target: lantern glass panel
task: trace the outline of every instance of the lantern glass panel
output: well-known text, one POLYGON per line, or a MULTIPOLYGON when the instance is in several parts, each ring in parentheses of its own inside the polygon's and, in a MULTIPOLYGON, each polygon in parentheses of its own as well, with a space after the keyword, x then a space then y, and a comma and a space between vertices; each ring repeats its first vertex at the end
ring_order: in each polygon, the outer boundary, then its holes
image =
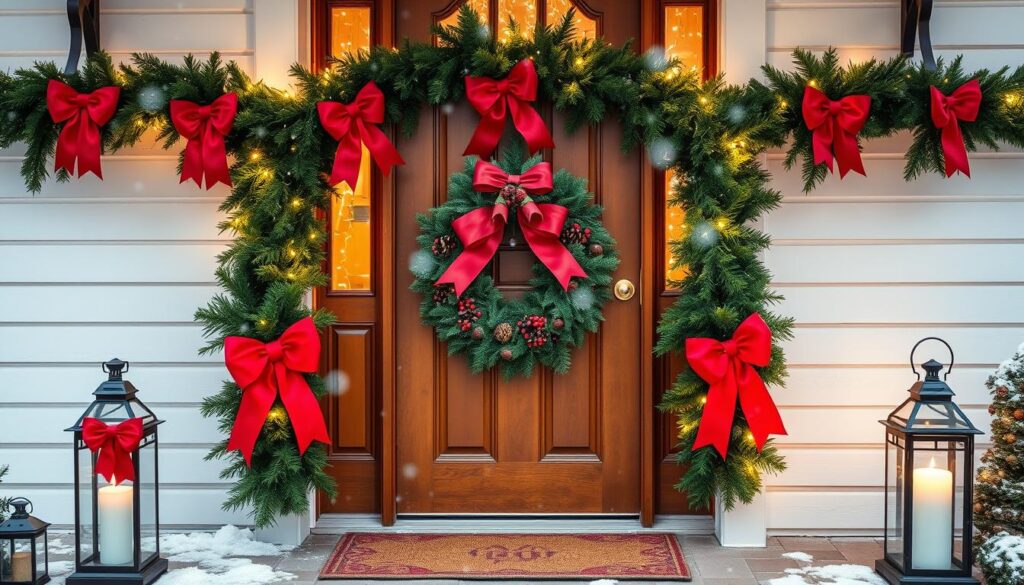
POLYGON ((35 565, 36 579, 38 580, 42 577, 47 574, 47 569, 48 553, 46 532, 36 537, 35 541, 35 565))
POLYGON ((911 535, 912 548, 911 552, 912 568, 918 570, 958 570, 963 564, 962 556, 963 544, 963 484, 965 444, 962 440, 932 439, 922 437, 914 439, 912 469, 913 473, 911 535))
POLYGON ((94 525, 95 517, 95 510, 93 494, 96 487, 96 479, 93 473, 94 458, 91 452, 82 442, 78 441, 78 449, 76 455, 78 460, 77 497, 78 510, 77 521, 77 535, 80 561, 83 565, 92 563, 98 560, 94 525))
POLYGON ((143 439, 138 452, 138 480, 136 484, 139 492, 140 507, 139 505, 141 545, 140 563, 144 565, 153 557, 158 555, 158 540, 157 503, 156 444, 157 440, 155 435, 149 435, 143 439))
POLYGON ((0 571, 3 583, 32 583, 33 579, 32 571, 33 567, 32 550, 32 538, 24 539, 4 539, 0 563, 0 571))
POLYGON ((12 563, 15 541, 10 539, 5 539, 0 542, 0 581, 6 582, 13 581, 12 568, 12 563))
POLYGON ((903 474, 903 462, 905 458, 904 443, 904 437, 890 432, 887 436, 886 455, 886 500, 885 504, 886 512, 885 556, 896 566, 902 570, 904 563, 903 555, 904 539, 904 519, 905 484, 903 474))

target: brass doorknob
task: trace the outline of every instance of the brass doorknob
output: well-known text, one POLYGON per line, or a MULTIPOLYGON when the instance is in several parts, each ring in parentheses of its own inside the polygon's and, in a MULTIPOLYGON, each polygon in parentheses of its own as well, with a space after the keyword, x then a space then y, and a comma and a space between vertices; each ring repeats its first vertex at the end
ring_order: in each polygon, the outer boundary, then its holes
POLYGON ((622 279, 617 281, 614 287, 614 294, 617 299, 621 301, 625 301, 631 299, 634 295, 636 290, 634 285, 629 279, 622 279))

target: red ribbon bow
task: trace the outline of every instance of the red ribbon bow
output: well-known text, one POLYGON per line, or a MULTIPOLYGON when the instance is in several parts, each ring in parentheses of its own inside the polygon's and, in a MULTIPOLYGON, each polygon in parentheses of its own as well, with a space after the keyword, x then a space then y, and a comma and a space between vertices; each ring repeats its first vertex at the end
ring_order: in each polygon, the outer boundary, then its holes
POLYGON ((691 369, 711 385, 693 449, 712 445, 725 459, 738 400, 758 450, 762 449, 770 434, 786 434, 780 415, 755 367, 768 366, 771 356, 771 331, 759 314, 754 313, 741 323, 730 340, 724 342, 708 338, 690 338, 686 340, 686 356, 691 369))
POLYGON ((132 454, 138 447, 143 434, 142 418, 130 418, 116 425, 109 425, 95 418, 84 418, 82 425, 82 438, 86 445, 93 453, 97 453, 97 460, 95 466, 96 473, 104 476, 108 482, 117 484, 123 481, 135 481, 135 475, 132 454))
POLYGON ((979 81, 975 79, 962 85, 947 97, 935 86, 931 86, 931 115, 934 125, 942 130, 941 137, 946 176, 950 178, 957 170, 970 177, 968 154, 959 123, 963 121, 972 122, 976 120, 979 112, 982 95, 979 81))
POLYGON ((518 185, 528 193, 534 195, 548 193, 553 189, 553 182, 551 164, 547 162, 539 163, 520 175, 510 175, 496 165, 481 160, 476 163, 474 168, 473 187, 476 192, 486 192, 497 191, 507 185, 518 185))
POLYGON ((204 175, 208 191, 218 181, 231 187, 231 182, 224 139, 231 130, 238 107, 237 94, 229 93, 219 97, 208 105, 201 105, 187 100, 170 100, 170 118, 177 132, 187 139, 180 182, 191 179, 201 187, 204 175))
POLYGON ((76 159, 78 164, 78 177, 91 171, 102 179, 100 156, 102 151, 100 128, 110 120, 116 111, 120 94, 120 88, 113 86, 104 87, 89 93, 80 93, 63 82, 50 79, 47 88, 47 108, 54 123, 65 122, 56 142, 55 169, 64 169, 70 174, 74 174, 76 159))
POLYGON ((551 148, 555 146, 548 130, 540 116, 528 103, 536 100, 538 84, 536 69, 532 60, 526 58, 513 67, 503 80, 469 76, 465 78, 468 101, 482 117, 463 155, 473 154, 483 157, 489 156, 498 145, 505 126, 506 110, 511 113, 513 123, 525 140, 531 153, 545 147, 551 148))
POLYGON ((825 164, 833 172, 833 150, 842 178, 851 170, 866 176, 857 140, 857 135, 865 124, 869 114, 871 99, 866 95, 849 95, 837 101, 832 101, 818 89, 808 86, 805 91, 802 107, 805 124, 813 133, 813 151, 815 164, 825 164))
POLYGON ((362 155, 361 144, 365 144, 373 159, 384 174, 388 174, 392 167, 405 162, 392 144, 385 135, 376 125, 384 122, 385 110, 384 94, 373 81, 369 81, 358 93, 353 101, 348 104, 331 101, 324 101, 317 104, 318 113, 322 126, 332 138, 339 141, 330 181, 333 186, 344 181, 354 190, 357 182, 362 155))
MULTIPOLYGON (((503 238, 509 210, 503 198, 499 196, 494 205, 476 209, 456 219, 451 225, 464 246, 464 250, 434 284, 453 283, 457 295, 461 295, 493 257, 503 238)), ((561 242, 559 238, 569 210, 561 205, 547 203, 537 204, 527 198, 516 214, 528 245, 540 261, 545 264, 565 290, 573 276, 586 277, 584 270, 561 242)), ((517 184, 529 194, 548 193, 552 188, 550 162, 539 163, 521 175, 509 175, 490 163, 478 161, 474 173, 474 188, 478 191, 495 191, 508 184, 517 184)))
POLYGON ((259 434, 278 394, 294 428, 300 454, 304 453, 313 441, 329 443, 330 439, 319 404, 302 374, 316 372, 320 362, 320 338, 312 318, 307 317, 290 326, 277 340, 267 343, 247 337, 230 336, 225 339, 225 360, 227 368, 243 391, 240 407, 227 446, 227 450, 240 450, 247 464, 251 465, 251 457, 259 434))

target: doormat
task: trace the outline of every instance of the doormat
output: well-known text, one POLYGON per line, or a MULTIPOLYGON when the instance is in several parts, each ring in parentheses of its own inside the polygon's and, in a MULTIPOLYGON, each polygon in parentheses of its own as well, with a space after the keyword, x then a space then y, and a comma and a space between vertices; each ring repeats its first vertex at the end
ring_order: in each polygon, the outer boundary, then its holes
POLYGON ((325 579, 507 579, 511 577, 532 579, 593 580, 604 578, 632 580, 690 581, 690 574, 677 538, 670 534, 408 534, 347 533, 336 546, 320 576, 325 579))

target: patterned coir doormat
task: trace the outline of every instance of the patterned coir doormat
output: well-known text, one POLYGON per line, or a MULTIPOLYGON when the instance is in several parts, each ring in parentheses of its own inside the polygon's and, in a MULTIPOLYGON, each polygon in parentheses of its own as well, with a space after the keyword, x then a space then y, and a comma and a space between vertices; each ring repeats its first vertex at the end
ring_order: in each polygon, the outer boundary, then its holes
POLYGON ((533 579, 591 580, 604 578, 690 581, 690 574, 676 537, 670 534, 406 534, 348 533, 341 539, 321 573, 323 579, 496 579, 522 578, 533 579))

